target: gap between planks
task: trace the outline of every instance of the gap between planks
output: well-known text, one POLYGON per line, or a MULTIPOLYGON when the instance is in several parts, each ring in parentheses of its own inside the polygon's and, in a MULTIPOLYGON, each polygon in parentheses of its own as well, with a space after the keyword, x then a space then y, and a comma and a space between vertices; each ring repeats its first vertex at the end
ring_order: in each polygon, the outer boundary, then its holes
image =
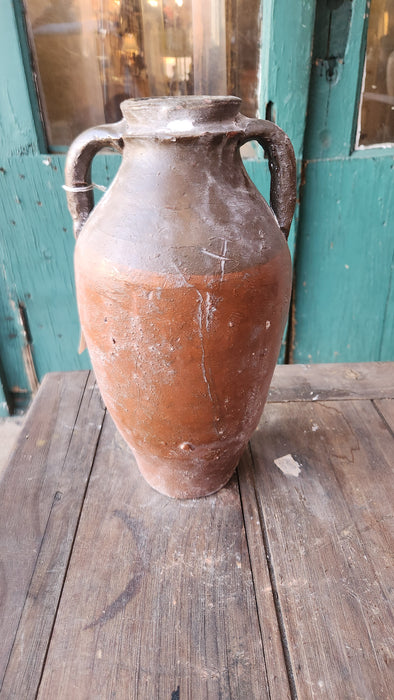
MULTIPOLYGON (((65 584, 74 547, 77 537, 82 513, 84 506, 96 455, 104 423, 106 412, 106 407, 104 409, 101 426, 98 433, 93 455, 82 498, 72 541, 65 568, 63 580, 61 584, 59 595, 49 636, 44 656, 40 675, 37 687, 37 694, 39 691, 51 642, 51 641, 58 614, 60 604, 65 584)), ((75 423, 76 424, 78 417, 80 408, 82 403, 82 398, 81 403, 79 408, 77 417, 75 423)), ((88 378, 86 384, 87 385, 89 377, 88 378)), ((103 405, 101 400, 101 405, 103 405)))
POLYGON ((266 662, 267 673, 272 691, 272 697, 297 699, 297 695, 282 612, 280 606, 275 574, 270 549, 268 535, 263 511, 258 496, 254 476, 254 460, 252 450, 249 442, 247 449, 237 468, 240 497, 250 561, 261 635, 266 662))
POLYGON ((268 396, 267 403, 286 402, 331 401, 364 400, 394 398, 394 362, 372 362, 368 363, 339 363, 315 365, 298 364, 294 365, 276 365, 268 396))

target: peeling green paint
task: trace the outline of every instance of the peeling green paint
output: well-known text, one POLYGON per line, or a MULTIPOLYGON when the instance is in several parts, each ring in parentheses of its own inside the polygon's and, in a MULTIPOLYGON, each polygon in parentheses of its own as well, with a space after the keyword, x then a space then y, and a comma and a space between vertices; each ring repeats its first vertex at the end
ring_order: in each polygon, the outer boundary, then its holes
POLYGON ((0 82, 0 156, 15 154, 21 156, 39 152, 39 140, 37 136, 36 124, 32 110, 28 83, 25 72, 24 60, 19 38, 18 24, 14 11, 19 9, 11 0, 2 0, 0 11, 0 63, 1 67, 0 82))
MULTIPOLYGON (((22 344, 18 323, 17 308, 20 301, 24 304, 32 338, 32 352, 37 375, 40 380, 47 371, 87 369, 90 365, 86 352, 82 357, 77 354, 79 327, 74 286, 73 261, 74 239, 63 186, 64 156, 37 155, 20 158, 13 156, 4 161, 3 192, 0 208, 0 225, 3 241, 1 252, 2 286, 0 297, 0 308, 2 332, 0 338, 0 354, 9 387, 18 386, 25 391, 30 391, 24 369, 15 359, 20 356, 22 344)), ((109 155, 98 159, 94 165, 93 178, 100 184, 107 185, 111 180, 119 162, 119 157, 109 155)))

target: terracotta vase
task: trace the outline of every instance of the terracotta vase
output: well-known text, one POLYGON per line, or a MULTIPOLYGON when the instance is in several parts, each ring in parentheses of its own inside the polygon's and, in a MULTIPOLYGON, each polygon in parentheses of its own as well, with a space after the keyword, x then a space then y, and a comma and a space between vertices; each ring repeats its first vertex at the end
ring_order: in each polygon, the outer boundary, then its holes
POLYGON ((261 416, 277 359, 288 311, 291 287, 291 261, 286 241, 295 206, 295 164, 292 146, 287 136, 274 123, 246 118, 240 114, 238 97, 194 97, 127 100, 121 106, 124 120, 88 130, 76 138, 69 151, 66 168, 66 187, 77 240, 75 252, 76 288, 81 325, 101 393, 116 426, 134 453, 141 473, 153 488, 172 497, 189 498, 205 496, 221 488, 230 478, 261 416), (122 164, 111 186, 94 210, 90 179, 90 164, 95 152, 109 145, 123 152, 122 164), (254 186, 241 163, 240 145, 256 139, 266 151, 271 169, 271 209, 254 186))

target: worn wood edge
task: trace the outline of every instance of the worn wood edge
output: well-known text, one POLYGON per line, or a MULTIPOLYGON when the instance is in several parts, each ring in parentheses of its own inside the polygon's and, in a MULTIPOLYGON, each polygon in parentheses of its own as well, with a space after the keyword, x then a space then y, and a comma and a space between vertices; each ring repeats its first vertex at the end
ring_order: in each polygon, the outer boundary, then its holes
MULTIPOLYGON (((92 468, 100 437, 105 413, 98 388, 93 373, 86 371, 72 373, 86 376, 86 382, 81 400, 76 410, 75 421, 70 442, 59 476, 58 487, 55 492, 27 592, 16 633, 0 688, 0 698, 22 698, 35 697, 38 690, 71 556, 92 468), (68 494, 63 492, 67 487, 67 468, 68 462, 71 468, 77 463, 78 470, 74 478, 70 479, 68 494), (73 445, 81 442, 82 458, 78 461, 73 454, 73 445), (101 416, 100 424, 88 422, 89 410, 101 416), (84 436, 83 441, 78 433, 78 424, 84 436), (93 435, 91 445, 89 441, 89 427, 93 435), (83 461, 83 450, 89 452, 83 461), (79 492, 73 500, 73 490, 79 492), (84 404, 87 404, 87 411, 83 411, 84 404), (85 464, 85 472, 80 474, 85 464)), ((48 384, 66 375, 63 373, 52 373, 43 381, 42 392, 48 389, 48 384)))
POLYGON ((252 576, 267 674, 271 697, 281 699, 294 698, 294 680, 292 671, 286 651, 287 645, 285 637, 281 634, 282 630, 280 622, 281 616, 279 608, 279 602, 269 565, 270 557, 265 529, 264 518, 258 499, 253 474, 253 456, 249 445, 241 459, 237 469, 244 524, 249 553, 252 576))
POLYGON ((277 365, 275 369, 268 396, 267 402, 313 401, 320 400, 328 401, 332 400, 373 399, 394 398, 394 362, 371 362, 369 363, 348 363, 277 365))
POLYGON ((380 416, 384 421, 388 429, 394 438, 394 399, 383 399, 372 401, 373 406, 380 416))

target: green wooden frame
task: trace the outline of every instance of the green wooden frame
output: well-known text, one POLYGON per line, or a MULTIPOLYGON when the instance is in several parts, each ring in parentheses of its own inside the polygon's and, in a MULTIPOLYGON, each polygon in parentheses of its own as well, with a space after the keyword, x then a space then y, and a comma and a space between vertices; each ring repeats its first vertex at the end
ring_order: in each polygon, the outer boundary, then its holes
MULTIPOLYGON (((381 157, 383 148, 356 148, 356 140, 362 84, 364 68, 370 7, 370 0, 353 0, 349 32, 344 58, 336 61, 334 69, 338 75, 331 81, 322 78, 325 69, 320 62, 316 63, 317 57, 313 55, 308 104, 308 125, 303 156, 305 161, 352 156, 358 158, 381 157)), ((394 155, 394 147, 390 148, 385 147, 383 152, 390 156, 394 155)), ((324 28, 315 27, 315 32, 324 28)))
MULTIPOLYGON (((363 72, 368 20, 368 0, 353 0, 351 18, 344 56, 339 58, 331 68, 334 72, 333 79, 328 79, 327 67, 322 64, 323 56, 313 56, 308 106, 308 127, 305 142, 304 159, 308 161, 321 158, 342 157, 348 156, 353 152, 358 116, 358 110, 363 72)), ((315 26, 315 32, 329 32, 328 27, 315 26)))
POLYGON ((45 152, 45 144, 44 133, 38 105, 37 95, 34 84, 24 20, 23 7, 21 0, 3 0, 1 8, 0 37, 0 59, 2 67, 0 82, 0 103, 2 110, 2 119, 0 125, 0 149, 1 155, 24 155, 45 152))
MULTIPOLYGON (((272 105, 271 110, 274 120, 289 136, 295 149, 298 197, 294 218, 289 237, 289 247, 294 260, 296 253, 296 243, 299 229, 300 197, 307 106, 311 67, 310 59, 314 29, 316 0, 296 0, 290 3, 286 0, 263 0, 262 7, 263 14, 261 48, 260 96, 260 117, 265 119, 268 103, 272 105)), ((258 160, 245 161, 246 169, 258 188, 269 201, 269 175, 268 168, 263 168, 258 160)), ((279 362, 288 362, 291 349, 291 317, 283 339, 279 362)))

